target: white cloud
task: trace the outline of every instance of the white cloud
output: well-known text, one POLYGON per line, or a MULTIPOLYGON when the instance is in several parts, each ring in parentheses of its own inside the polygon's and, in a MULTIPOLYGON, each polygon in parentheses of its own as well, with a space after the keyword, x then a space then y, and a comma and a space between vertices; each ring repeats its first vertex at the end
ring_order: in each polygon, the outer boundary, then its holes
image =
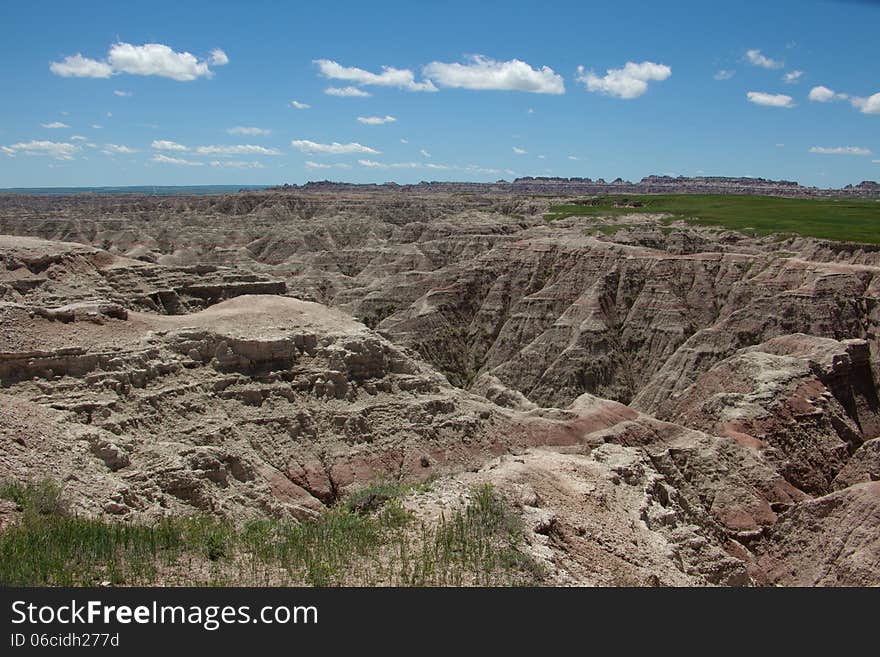
POLYGON ((848 155, 867 156, 872 154, 870 150, 866 148, 853 146, 837 147, 820 147, 814 146, 809 149, 809 153, 825 154, 848 155))
POLYGON ((202 77, 212 77, 211 65, 219 66, 226 64, 229 60, 225 53, 219 49, 213 50, 209 60, 202 60, 188 52, 176 52, 165 44, 151 43, 140 45, 118 42, 110 47, 106 61, 101 61, 85 58, 80 54, 67 57, 62 61, 49 63, 51 72, 64 77, 78 77, 107 78, 114 74, 126 73, 136 75, 154 75, 182 81, 190 81, 202 77))
POLYGON ((103 153, 110 155, 124 155, 133 154, 137 152, 136 150, 124 145, 120 145, 109 143, 104 145, 103 153))
POLYGON ((349 86, 347 87, 330 87, 325 89, 324 92, 327 95, 339 97, 371 97, 370 93, 356 87, 349 86))
POLYGON ((344 144, 337 142, 333 142, 329 144, 324 144, 306 140, 292 140, 291 145, 303 152, 309 153, 330 154, 334 155, 358 153, 373 154, 378 154, 381 152, 374 149, 355 142, 344 144))
POLYGON ((568 158, 570 160, 574 161, 578 161, 581 159, 578 157, 573 155, 569 155, 568 158))
POLYGON ((318 65, 321 74, 326 78, 353 82, 360 85, 365 85, 395 87, 414 92, 434 92, 438 90, 431 81, 416 82, 413 72, 408 69, 398 69, 386 66, 382 66, 382 72, 378 74, 362 69, 354 67, 345 67, 334 61, 325 59, 320 59, 313 62, 318 65))
POLYGON ((778 69, 783 67, 784 63, 780 61, 774 60, 763 55, 760 50, 754 49, 746 51, 746 59, 753 65, 769 69, 778 69))
POLYGON ((55 121, 57 122, 50 122, 52 123, 41 124, 42 127, 48 129, 61 129, 70 128, 70 126, 62 122, 55 121))
POLYGON ((211 60, 211 64, 218 66, 222 66, 228 64, 229 59, 225 52, 222 49, 216 48, 211 51, 210 56, 211 60))
POLYGON ((823 86, 816 86, 811 89, 808 97, 810 101, 824 103, 838 101, 849 100, 851 105, 862 113, 869 114, 880 114, 880 92, 866 98, 855 96, 851 96, 845 93, 838 93, 827 87, 823 86))
POLYGON ((407 139, 403 138, 401 138, 400 141, 400 143, 404 144, 408 144, 410 142, 407 139))
POLYGON ((433 170, 450 170, 458 167, 453 167, 445 165, 432 163, 408 162, 384 163, 366 159, 362 159, 357 162, 362 166, 369 168, 392 169, 418 169, 423 168, 433 170))
POLYGON ((431 62, 422 69, 423 75, 441 86, 477 90, 511 90, 535 93, 556 94, 563 94, 565 90, 563 78, 546 65, 536 70, 526 63, 517 59, 504 62, 499 62, 481 55, 473 55, 466 64, 454 63, 431 62))
POLYGON ((394 116, 387 115, 383 117, 374 116, 372 117, 357 117, 357 121, 363 124, 370 125, 379 125, 396 122, 397 120, 394 116))
POLYGON ((215 145, 201 146, 195 149, 196 153, 204 155, 220 155, 224 156, 229 155, 281 155, 281 152, 273 148, 267 148, 262 146, 245 144, 246 145, 215 145))
POLYGON ((215 160, 210 162, 210 166, 217 168, 219 167, 230 168, 248 168, 252 169, 261 168, 266 168, 263 164, 257 161, 239 161, 231 160, 223 161, 215 160))
POLYGON ((649 81, 662 81, 668 79, 672 72, 669 66, 648 61, 637 63, 628 61, 622 69, 608 69, 605 76, 600 77, 591 72, 586 72, 583 66, 579 66, 577 70, 577 80, 584 83, 589 91, 624 99, 634 99, 644 94, 647 90, 649 81))
POLYGON ((527 110, 527 114, 534 114, 535 112, 536 111, 532 108, 528 108, 527 110))
POLYGON ((880 114, 880 91, 867 98, 857 97, 851 97, 851 104, 865 114, 880 114))
POLYGON ((527 151, 521 148, 515 147, 513 147, 513 152, 518 155, 526 154, 528 152, 527 151))
POLYGON ((772 94, 761 92, 750 91, 746 93, 748 101, 758 105, 771 107, 786 108, 792 108, 795 106, 791 96, 780 94, 772 94))
POLYGON ((186 166, 204 166, 203 162, 188 160, 180 158, 171 157, 161 154, 154 154, 151 160, 152 162, 186 166))
POLYGON ((114 90, 113 94, 119 97, 129 97, 133 96, 133 93, 129 91, 119 90, 114 90))
POLYGON ((290 105, 296 109, 301 110, 310 109, 311 105, 297 101, 297 100, 290 101, 290 105))
POLYGON ((190 149, 186 146, 169 140, 154 140, 151 144, 151 148, 156 150, 173 151, 187 151, 190 149))
POLYGON ((81 135, 73 135, 69 138, 73 141, 87 141, 87 138, 81 135))
POLYGON ((21 154, 33 156, 47 156, 55 159, 64 160, 69 160, 73 159, 74 154, 80 151, 81 147, 75 144, 63 142, 41 141, 32 141, 28 142, 22 142, 2 147, 4 153, 10 156, 21 154))
POLYGON ((109 78, 113 74, 113 70, 111 66, 105 62, 95 60, 83 57, 79 52, 75 55, 66 57, 62 62, 50 62, 50 71, 54 74, 63 77, 109 78))
POLYGON ((784 74, 783 81, 788 84, 793 84, 797 83, 804 74, 804 72, 800 70, 794 70, 784 74))
POLYGON ((202 77, 208 77, 212 75, 207 61, 201 61, 194 55, 188 52, 176 52, 166 45, 162 44, 150 43, 139 46, 121 42, 110 47, 108 59, 115 72, 121 72, 136 75, 155 75, 182 81, 190 81, 202 77))
POLYGON ((339 163, 328 164, 315 162, 316 161, 307 160, 304 164, 305 168, 312 170, 337 168, 340 169, 351 169, 352 165, 351 164, 339 162, 339 163))
POLYGON ((847 94, 837 93, 827 87, 821 85, 812 88, 808 95, 809 101, 824 103, 839 100, 844 100, 848 98, 847 94))
POLYGON ((254 127, 237 126, 226 130, 227 134, 238 135, 258 136, 270 134, 271 130, 254 127))
POLYGON ((431 154, 425 149, 420 149, 419 153, 424 157, 426 158, 430 158, 431 156, 431 154))
POLYGON ((718 71, 713 75, 714 79, 721 81, 731 79, 735 74, 735 70, 727 70, 723 69, 718 71))
POLYGON ((103 129, 103 126, 99 124, 91 124, 91 127, 94 129, 103 129))

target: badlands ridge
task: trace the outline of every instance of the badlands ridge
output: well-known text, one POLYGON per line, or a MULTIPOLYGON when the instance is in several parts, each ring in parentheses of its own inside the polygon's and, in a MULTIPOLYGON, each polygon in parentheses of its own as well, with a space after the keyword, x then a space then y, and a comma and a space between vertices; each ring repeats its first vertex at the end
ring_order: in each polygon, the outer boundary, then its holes
POLYGON ((880 247, 795 237, 758 237, 639 215, 614 218, 615 231, 601 231, 602 219, 579 217, 545 222, 551 198, 506 195, 283 192, 272 191, 213 197, 0 196, 0 477, 59 480, 75 511, 124 521, 200 511, 234 519, 263 515, 305 519, 374 479, 435 480, 423 507, 435 510, 473 484, 489 482, 513 501, 531 528, 530 551, 545 565, 549 584, 707 585, 877 585, 880 579, 880 247))

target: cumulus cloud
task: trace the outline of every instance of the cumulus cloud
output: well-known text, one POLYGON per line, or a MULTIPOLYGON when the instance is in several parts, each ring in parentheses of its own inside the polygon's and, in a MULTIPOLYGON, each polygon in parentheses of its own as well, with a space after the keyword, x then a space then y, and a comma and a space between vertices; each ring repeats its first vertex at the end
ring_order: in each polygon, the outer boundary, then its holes
POLYGON ((574 161, 578 161, 581 159, 578 157, 573 155, 569 155, 568 158, 570 160, 574 161))
POLYGON ((845 93, 838 93, 827 87, 823 86, 816 86, 811 89, 808 97, 810 101, 824 103, 848 100, 853 107, 866 114, 880 114, 880 92, 868 97, 851 96, 845 93))
POLYGON ((431 156, 429 152, 425 149, 420 149, 419 153, 424 157, 426 158, 430 158, 431 156))
POLYGON ((136 150, 124 145, 121 145, 109 143, 104 145, 103 153, 110 155, 124 155, 133 154, 137 152, 136 150))
POLYGON ((55 121, 50 123, 41 124, 42 127, 48 129, 61 129, 70 128, 70 126, 62 122, 55 121))
POLYGON ((791 108, 795 107, 792 97, 784 94, 772 94, 761 92, 750 91, 746 93, 748 101, 758 105, 771 107, 786 108, 791 108))
POLYGON ((313 60, 319 68, 321 75, 327 78, 352 82, 359 85, 365 85, 395 87, 414 92, 434 92, 438 90, 431 81, 416 82, 413 72, 408 69, 399 69, 386 66, 382 66, 382 72, 377 74, 357 67, 346 67, 334 61, 325 59, 313 60))
POLYGON ((133 96, 133 93, 129 91, 119 90, 114 90, 113 94, 119 97, 129 97, 133 96))
POLYGON ((297 101, 298 100, 294 100, 290 102, 290 105, 296 109, 301 110, 303 110, 311 108, 311 105, 297 101))
POLYGON ((372 116, 374 117, 357 117, 357 121, 363 124, 370 125, 379 125, 396 122, 397 120, 394 116, 387 115, 383 117, 372 116))
POLYGON ((753 65, 769 69, 778 69, 784 66, 783 62, 769 58, 763 55, 759 49, 753 49, 746 51, 746 60, 753 65))
POLYGON ((54 74, 63 77, 109 78, 113 74, 113 70, 111 66, 105 62, 95 60, 83 57, 79 52, 75 55, 69 56, 60 62, 50 62, 50 71, 54 74))
POLYGON ((851 97, 851 104, 865 114, 880 114, 880 91, 867 98, 857 97, 851 97))
POLYGON ((203 162, 188 160, 180 158, 170 157, 160 153, 152 155, 151 161, 157 163, 178 165, 185 166, 204 166, 203 162))
POLYGON ((515 147, 513 147, 513 152, 518 155, 526 154, 528 152, 527 151, 521 148, 515 147))
POLYGON ((410 142, 407 139, 403 138, 401 138, 400 141, 400 143, 404 144, 408 144, 410 142))
POLYGON ((442 86, 478 90, 510 90, 548 94, 563 94, 565 90, 563 78, 554 72, 552 68, 546 66, 536 69, 516 58, 505 62, 499 62, 481 55, 473 55, 469 59, 467 64, 453 63, 431 62, 422 69, 423 76, 442 86))
POLYGON ((207 77, 211 75, 208 62, 199 60, 196 56, 188 52, 176 52, 167 45, 150 43, 139 46, 121 42, 113 45, 110 50, 108 59, 114 71, 137 75, 166 77, 180 81, 190 81, 202 77, 207 77))
POLYGON ((245 144, 243 145, 215 145, 201 146, 195 149, 195 152, 202 155, 218 155, 222 156, 237 155, 265 155, 270 156, 281 155, 281 152, 276 149, 255 145, 245 144))
POLYGON ((14 156, 20 154, 32 156, 46 156, 60 160, 71 160, 75 154, 81 150, 81 147, 75 144, 64 142, 40 141, 31 141, 29 142, 21 142, 2 147, 3 152, 9 156, 14 156))
POLYGON ((345 144, 337 142, 333 142, 329 144, 319 143, 307 140, 292 140, 291 145, 301 151, 307 153, 339 155, 344 154, 360 153, 369 154, 380 154, 380 151, 374 149, 355 142, 345 144))
POLYGON ((809 149, 810 153, 824 154, 847 155, 867 156, 873 153, 867 148, 853 146, 831 147, 822 147, 814 146, 809 149))
POLYGON ((356 87, 349 86, 347 87, 330 87, 325 89, 324 92, 327 95, 339 97, 371 97, 370 93, 356 87))
POLYGON ((87 137, 80 135, 73 135, 69 138, 73 141, 87 141, 87 137))
POLYGON ((804 74, 804 72, 800 70, 794 70, 784 74, 783 81, 787 84, 793 84, 797 83, 804 74))
POLYGON ((831 89, 822 85, 813 87, 809 93, 808 97, 810 101, 824 103, 839 100, 844 100, 848 98, 847 94, 839 93, 835 92, 831 89))
POLYGON ((151 148, 156 150, 173 151, 189 151, 188 147, 173 141, 165 140, 154 140, 151 144, 151 148))
POLYGON ((212 64, 217 66, 221 66, 225 65, 229 63, 229 59, 225 52, 222 49, 216 48, 211 51, 210 55, 210 59, 212 64))
POLYGON ((718 71, 713 75, 714 79, 721 81, 731 79, 735 74, 735 70, 727 70, 723 69, 718 71))
POLYGON ((226 132, 233 135, 241 135, 258 136, 270 134, 271 130, 255 127, 237 126, 226 130, 226 132))
POLYGON ((50 63, 50 72, 65 77, 78 77, 107 78, 113 75, 123 73, 148 76, 152 75, 174 79, 180 81, 190 81, 203 77, 209 77, 213 75, 209 65, 220 66, 225 65, 230 60, 221 49, 214 49, 209 58, 203 61, 189 52, 177 52, 165 44, 151 43, 140 45, 118 42, 110 47, 106 60, 102 61, 86 58, 79 54, 70 56, 59 62, 50 63))
POLYGON ((585 84, 589 91, 624 99, 634 99, 644 94, 647 90, 649 82, 667 80, 671 75, 671 67, 647 61, 637 63, 628 61, 622 69, 608 69, 605 76, 599 77, 591 71, 587 72, 582 65, 577 68, 577 80, 585 84))

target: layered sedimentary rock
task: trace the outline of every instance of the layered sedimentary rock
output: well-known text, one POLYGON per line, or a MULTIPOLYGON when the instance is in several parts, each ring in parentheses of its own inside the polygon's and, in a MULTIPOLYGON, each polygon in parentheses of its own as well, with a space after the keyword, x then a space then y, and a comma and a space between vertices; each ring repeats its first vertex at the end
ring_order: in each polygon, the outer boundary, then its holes
POLYGON ((123 519, 199 511, 235 518, 261 514, 307 516, 371 479, 438 477, 438 492, 489 480, 514 498, 524 491, 523 516, 534 525, 534 549, 546 560, 557 583, 622 584, 860 584, 880 582, 876 482, 880 477, 880 406, 877 393, 880 253, 875 247, 797 238, 756 238, 728 231, 662 223, 649 216, 615 217, 613 232, 601 218, 545 222, 546 198, 298 195, 287 192, 198 199, 53 199, 4 207, 0 230, 24 236, 0 236, 0 476, 59 478, 79 510, 123 519))

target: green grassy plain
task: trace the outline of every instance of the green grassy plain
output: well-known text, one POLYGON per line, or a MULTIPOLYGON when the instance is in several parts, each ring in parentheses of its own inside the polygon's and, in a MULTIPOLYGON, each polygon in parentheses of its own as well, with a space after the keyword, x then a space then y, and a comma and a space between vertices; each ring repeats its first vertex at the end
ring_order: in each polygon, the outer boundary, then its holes
POLYGON ((779 234, 791 234, 825 239, 880 244, 880 199, 808 199, 745 195, 679 195, 611 195, 583 201, 553 206, 545 217, 549 221, 575 216, 596 217, 612 217, 637 213, 668 214, 672 216, 666 222, 679 219, 699 225, 718 226, 758 235, 779 234), (640 207, 621 207, 627 203, 641 203, 640 207))

